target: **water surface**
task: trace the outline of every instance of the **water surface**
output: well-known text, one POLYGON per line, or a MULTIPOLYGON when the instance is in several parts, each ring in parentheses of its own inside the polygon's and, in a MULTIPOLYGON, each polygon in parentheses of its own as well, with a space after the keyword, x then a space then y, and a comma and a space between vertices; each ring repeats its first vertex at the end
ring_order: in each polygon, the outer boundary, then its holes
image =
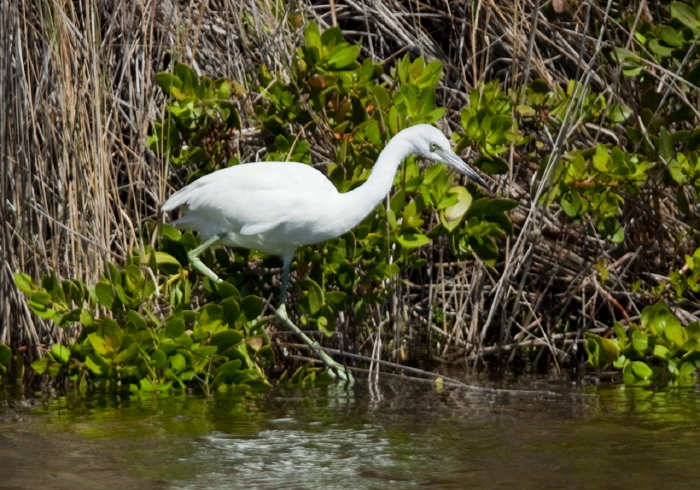
POLYGON ((396 379, 376 386, 360 383, 351 393, 331 387, 301 391, 280 391, 250 396, 218 395, 210 399, 190 395, 82 396, 0 402, 0 488, 170 488, 193 489, 254 488, 611 488, 696 488, 700 470, 700 390, 693 388, 660 391, 619 387, 580 388, 570 385, 540 383, 533 388, 554 391, 561 394, 482 394, 396 379))

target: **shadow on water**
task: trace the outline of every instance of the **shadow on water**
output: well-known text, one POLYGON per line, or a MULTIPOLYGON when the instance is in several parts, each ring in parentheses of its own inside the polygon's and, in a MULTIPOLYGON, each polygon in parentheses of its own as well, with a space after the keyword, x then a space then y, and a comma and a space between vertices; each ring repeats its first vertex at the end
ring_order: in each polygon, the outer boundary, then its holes
POLYGON ((561 488, 601 488, 615 485, 626 488, 695 488, 700 474, 700 392, 697 388, 659 391, 619 387, 571 388, 541 384, 527 388, 557 391, 560 395, 487 395, 396 380, 373 387, 361 383, 351 394, 334 387, 303 391, 281 391, 249 396, 218 395, 211 399, 186 395, 176 396, 82 397, 76 395, 44 400, 0 400, 0 488, 99 488, 108 483, 110 488, 465 488, 561 488))

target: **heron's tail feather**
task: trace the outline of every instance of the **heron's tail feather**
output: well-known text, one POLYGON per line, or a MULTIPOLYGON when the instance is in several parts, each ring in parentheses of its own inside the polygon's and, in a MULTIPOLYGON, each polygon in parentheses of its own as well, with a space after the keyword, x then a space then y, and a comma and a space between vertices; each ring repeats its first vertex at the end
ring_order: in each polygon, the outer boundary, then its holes
POLYGON ((186 204, 190 194, 193 189, 191 185, 183 188, 179 190, 170 196, 163 205, 162 208, 163 212, 168 212, 174 210, 183 205, 186 204))

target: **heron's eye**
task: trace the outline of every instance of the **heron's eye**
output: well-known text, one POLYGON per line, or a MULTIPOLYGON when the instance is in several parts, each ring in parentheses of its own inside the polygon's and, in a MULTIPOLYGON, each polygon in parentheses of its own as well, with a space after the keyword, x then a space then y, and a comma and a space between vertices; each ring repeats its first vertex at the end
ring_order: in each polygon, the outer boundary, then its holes
POLYGON ((430 145, 431 152, 432 151, 437 151, 439 149, 439 145, 435 142, 431 142, 430 145))

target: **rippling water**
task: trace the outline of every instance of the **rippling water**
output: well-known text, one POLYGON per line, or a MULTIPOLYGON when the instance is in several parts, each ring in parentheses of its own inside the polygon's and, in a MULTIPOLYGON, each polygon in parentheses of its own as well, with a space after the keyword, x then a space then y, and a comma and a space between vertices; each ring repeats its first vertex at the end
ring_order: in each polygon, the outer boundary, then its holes
POLYGON ((332 387, 303 391, 282 391, 250 396, 218 395, 211 399, 193 396, 65 397, 41 400, 5 400, 0 403, 0 488, 236 488, 586 488, 696 488, 700 470, 700 391, 696 388, 661 391, 616 387, 578 388, 570 385, 539 383, 533 388, 555 391, 561 395, 529 394, 480 394, 399 380, 373 386, 361 383, 350 393, 332 387))

